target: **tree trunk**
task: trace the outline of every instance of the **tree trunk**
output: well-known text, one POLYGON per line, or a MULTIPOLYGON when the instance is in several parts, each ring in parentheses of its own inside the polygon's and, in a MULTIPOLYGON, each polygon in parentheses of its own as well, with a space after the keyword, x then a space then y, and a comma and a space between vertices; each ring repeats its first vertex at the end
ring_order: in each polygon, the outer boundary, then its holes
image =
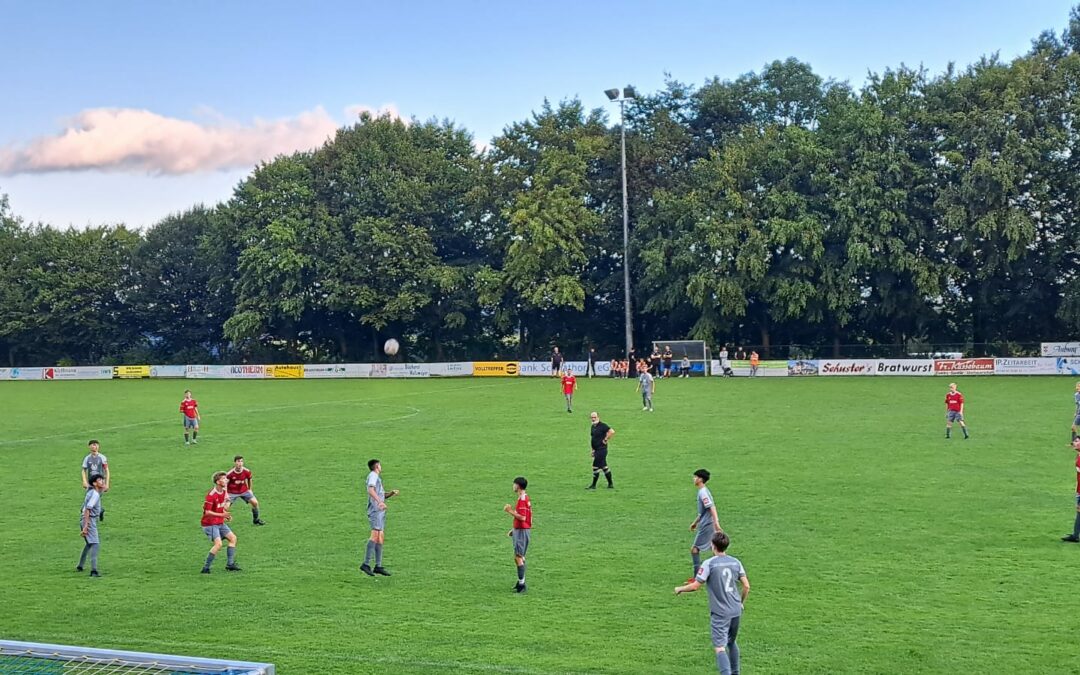
POLYGON ((764 319, 760 328, 762 352, 762 359, 771 359, 770 348, 770 336, 769 327, 766 321, 764 319))

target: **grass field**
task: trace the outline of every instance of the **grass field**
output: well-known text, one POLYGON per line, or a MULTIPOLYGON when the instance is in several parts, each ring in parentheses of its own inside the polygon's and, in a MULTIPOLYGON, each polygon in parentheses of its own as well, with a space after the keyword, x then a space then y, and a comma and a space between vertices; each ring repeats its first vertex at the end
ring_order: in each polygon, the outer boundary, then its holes
POLYGON ((700 380, 659 382, 655 414, 642 413, 631 381, 581 380, 574 414, 564 412, 557 381, 531 379, 396 381, 174 381, 7 383, 1 385, 3 486, 0 491, 1 638, 275 662, 281 673, 714 673, 705 592, 675 598, 671 590, 690 574, 688 525, 696 514, 691 471, 709 467, 721 520, 753 584, 740 635, 745 673, 1078 672, 1075 598, 1080 546, 1058 542, 1074 520, 1074 454, 1067 446, 1074 382, 1066 378, 996 378, 961 379, 973 439, 943 440, 944 379, 936 378, 700 380), (240 574, 225 574, 222 555, 210 577, 198 574, 208 546, 197 523, 212 471, 227 469, 237 451, 245 455, 268 527, 252 528, 247 506, 235 506, 240 574), (91 436, 100 439, 113 471, 113 487, 105 499, 100 580, 73 572, 78 553, 79 465, 91 436), (370 579, 356 570, 368 534, 363 487, 367 458, 383 460, 385 488, 402 490, 389 506, 384 562, 394 577, 370 579), (515 595, 508 516, 501 512, 516 474, 527 475, 534 512, 527 595, 515 595), (593 408, 617 431, 609 455, 617 490, 589 492, 588 413, 593 408), (186 385, 192 387, 205 419, 199 446, 183 446, 177 406, 186 385))

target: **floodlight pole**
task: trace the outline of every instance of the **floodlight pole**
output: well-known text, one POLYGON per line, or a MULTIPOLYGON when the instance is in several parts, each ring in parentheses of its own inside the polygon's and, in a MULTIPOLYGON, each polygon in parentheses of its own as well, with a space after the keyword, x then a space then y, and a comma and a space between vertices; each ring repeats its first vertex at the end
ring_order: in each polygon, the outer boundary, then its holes
POLYGON ((634 89, 628 86, 620 91, 616 89, 604 91, 611 101, 617 100, 620 107, 621 159, 623 235, 624 313, 625 335, 625 347, 627 356, 633 347, 633 337, 629 255, 629 225, 626 153, 625 114, 625 101, 629 98, 634 98, 634 89))

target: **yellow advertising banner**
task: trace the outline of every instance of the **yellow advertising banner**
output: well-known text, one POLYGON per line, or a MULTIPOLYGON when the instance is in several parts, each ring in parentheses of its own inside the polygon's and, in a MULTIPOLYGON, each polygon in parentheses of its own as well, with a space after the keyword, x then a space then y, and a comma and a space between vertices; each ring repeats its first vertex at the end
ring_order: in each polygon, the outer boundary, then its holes
POLYGON ((286 364, 284 365, 270 365, 266 366, 266 376, 276 379, 299 379, 304 377, 304 364, 286 364))
POLYGON ((150 365, 127 365, 123 366, 113 366, 113 374, 115 378, 124 379, 132 379, 149 378, 151 369, 150 365))
POLYGON ((504 362, 473 362, 473 376, 480 377, 497 377, 518 376, 519 372, 519 367, 518 362, 504 362))

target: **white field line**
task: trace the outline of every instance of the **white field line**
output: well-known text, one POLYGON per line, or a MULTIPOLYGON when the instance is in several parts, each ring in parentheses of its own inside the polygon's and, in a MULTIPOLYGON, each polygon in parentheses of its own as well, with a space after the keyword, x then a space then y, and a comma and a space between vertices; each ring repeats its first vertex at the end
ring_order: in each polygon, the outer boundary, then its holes
MULTIPOLYGON (((505 386, 508 381, 504 381, 498 384, 481 384, 419 392, 411 392, 392 394, 376 398, 363 398, 322 401, 274 406, 235 411, 227 411, 214 414, 211 419, 224 417, 328 405, 337 405, 353 403, 361 403, 371 406, 394 407, 378 403, 384 399, 421 396, 428 394, 505 386)), ((172 423, 176 420, 176 416, 114 426, 81 429, 55 434, 25 438, 0 440, 0 447, 11 445, 22 444, 75 436, 90 435, 101 432, 108 432, 139 427, 172 423)), ((403 420, 417 415, 422 411, 412 406, 401 406, 413 409, 409 414, 390 418, 354 422, 350 424, 375 424, 403 420)))

